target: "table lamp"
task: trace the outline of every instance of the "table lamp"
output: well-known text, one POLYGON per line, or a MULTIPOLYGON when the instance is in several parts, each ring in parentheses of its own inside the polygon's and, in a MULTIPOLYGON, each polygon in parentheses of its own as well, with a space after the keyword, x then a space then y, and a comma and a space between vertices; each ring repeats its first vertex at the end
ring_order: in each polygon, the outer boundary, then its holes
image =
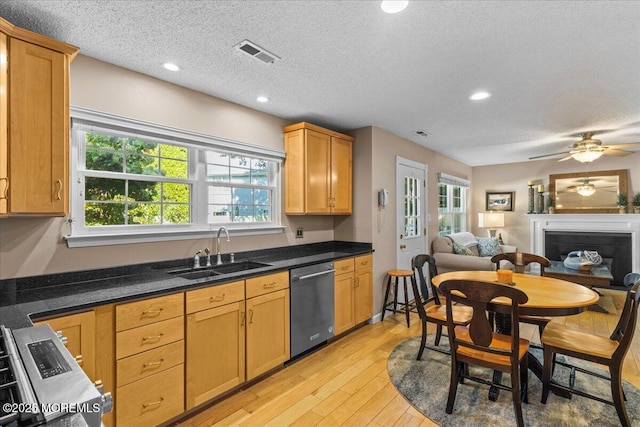
POLYGON ((500 228, 504 227, 504 213, 500 212, 487 212, 483 213, 478 213, 478 226, 482 228, 488 228, 489 237, 496 237, 496 228, 500 228))

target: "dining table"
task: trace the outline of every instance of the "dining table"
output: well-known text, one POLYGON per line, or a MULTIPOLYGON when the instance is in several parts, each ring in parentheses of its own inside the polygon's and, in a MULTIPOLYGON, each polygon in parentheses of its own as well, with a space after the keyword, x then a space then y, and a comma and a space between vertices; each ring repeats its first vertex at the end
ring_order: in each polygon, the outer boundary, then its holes
MULTIPOLYGON (((519 306, 519 313, 523 315, 556 317, 579 314, 598 302, 600 296, 596 292, 582 285, 557 278, 521 273, 513 273, 510 285, 522 290, 528 296, 528 301, 519 306)), ((431 279, 436 289, 442 283, 448 280, 469 280, 499 283, 497 271, 455 271, 439 274, 431 279)), ((496 330, 501 333, 510 333, 510 322, 499 322, 500 318, 509 313, 510 300, 504 297, 500 297, 493 300, 488 304, 487 309, 496 313, 496 330)), ((541 380, 543 366, 535 356, 529 352, 528 357, 528 368, 541 380)), ((489 394, 490 400, 496 400, 499 388, 492 387, 489 394)), ((566 397, 571 397, 565 391, 554 388, 552 383, 552 391, 556 394, 566 397)), ((499 380, 502 373, 494 372, 494 380, 499 380)))

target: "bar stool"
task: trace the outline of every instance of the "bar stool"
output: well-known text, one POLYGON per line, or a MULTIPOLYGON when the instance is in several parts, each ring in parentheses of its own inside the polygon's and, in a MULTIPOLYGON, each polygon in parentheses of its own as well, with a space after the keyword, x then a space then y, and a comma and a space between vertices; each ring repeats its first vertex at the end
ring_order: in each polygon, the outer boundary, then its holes
POLYGON ((409 313, 413 305, 409 303, 408 298, 409 298, 408 294, 407 279, 413 277, 413 270, 394 269, 387 271, 388 278, 384 301, 383 304, 381 321, 384 320, 385 311, 389 311, 396 313, 404 311, 405 312, 408 328, 410 325, 410 320, 409 313), (398 283, 401 277, 403 280, 405 301, 399 303, 401 310, 398 310, 398 283), (394 294, 393 301, 387 302, 392 284, 392 279, 394 279, 394 294), (387 308, 392 305, 393 305, 393 308, 387 308))

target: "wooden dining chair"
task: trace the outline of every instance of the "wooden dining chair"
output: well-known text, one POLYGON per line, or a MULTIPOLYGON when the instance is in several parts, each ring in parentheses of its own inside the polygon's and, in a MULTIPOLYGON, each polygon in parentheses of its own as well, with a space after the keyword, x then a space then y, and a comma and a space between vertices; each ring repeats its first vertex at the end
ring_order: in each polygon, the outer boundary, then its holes
POLYGON ((609 378, 585 369, 572 367, 571 377, 575 376, 576 371, 581 372, 610 380, 611 388, 612 402, 575 388, 572 380, 568 386, 555 383, 554 387, 559 388, 574 394, 615 406, 620 422, 624 427, 631 426, 630 420, 626 410, 625 401, 622 385, 622 368, 624 357, 628 351, 635 332, 638 312, 640 279, 633 286, 628 293, 622 313, 615 329, 610 337, 604 337, 582 332, 565 325, 553 322, 546 328, 542 338, 544 351, 542 404, 546 403, 551 387, 551 380, 555 362, 556 354, 562 354, 606 366, 609 370, 609 378))
MULTIPOLYGON (((432 282, 432 278, 438 274, 435 259, 427 254, 420 254, 413 257, 411 262, 414 273, 412 277, 412 288, 415 299, 417 311, 422 324, 422 335, 420 347, 417 356, 416 360, 421 360, 422 355, 425 348, 440 352, 449 355, 448 351, 438 348, 442 335, 442 330, 446 325, 446 307, 441 304, 437 289, 432 282), (434 347, 427 346, 427 323, 430 322, 436 324, 436 333, 434 343, 434 347), (428 267, 428 281, 423 271, 426 264, 428 267), (416 281, 416 274, 418 278, 416 281)), ((454 306, 452 312, 453 320, 456 325, 467 325, 471 319, 472 309, 464 306, 454 306)))
MULTIPOLYGON (((540 276, 544 275, 544 269, 551 266, 550 260, 543 256, 529 253, 513 252, 508 253, 502 253, 495 255, 491 258, 491 261, 496 264, 496 269, 499 269, 501 261, 509 261, 514 267, 514 272, 519 273, 524 273, 526 266, 535 263, 539 264, 540 270, 540 276)), ((519 318, 521 322, 538 326, 539 333, 541 337, 545 327, 551 320, 551 318, 546 316, 539 316, 523 315, 519 318)))
POLYGON ((446 412, 452 414, 458 385, 462 378, 512 391, 514 409, 518 427, 524 426, 521 401, 527 402, 528 374, 528 363, 527 352, 529 348, 529 341, 519 338, 519 305, 528 302, 527 294, 515 287, 490 282, 461 280, 448 280, 440 284, 439 290, 446 297, 447 327, 451 349, 451 377, 446 412), (511 335, 505 335, 494 332, 488 318, 488 305, 494 298, 505 297, 509 299, 508 313, 511 323, 511 335), (485 367, 497 371, 511 373, 511 387, 470 375, 467 368, 468 364, 485 367), (472 319, 468 327, 456 325, 452 320, 453 304, 454 300, 473 309, 472 319))

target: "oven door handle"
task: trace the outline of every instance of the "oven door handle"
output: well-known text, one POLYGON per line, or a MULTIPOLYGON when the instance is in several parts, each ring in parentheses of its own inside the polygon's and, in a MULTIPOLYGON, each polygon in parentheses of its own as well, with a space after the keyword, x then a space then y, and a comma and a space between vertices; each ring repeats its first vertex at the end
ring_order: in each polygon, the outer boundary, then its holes
POLYGON ((295 278, 298 280, 304 280, 309 278, 316 277, 322 275, 329 274, 335 272, 335 269, 331 269, 329 270, 323 271, 305 275, 295 278))

